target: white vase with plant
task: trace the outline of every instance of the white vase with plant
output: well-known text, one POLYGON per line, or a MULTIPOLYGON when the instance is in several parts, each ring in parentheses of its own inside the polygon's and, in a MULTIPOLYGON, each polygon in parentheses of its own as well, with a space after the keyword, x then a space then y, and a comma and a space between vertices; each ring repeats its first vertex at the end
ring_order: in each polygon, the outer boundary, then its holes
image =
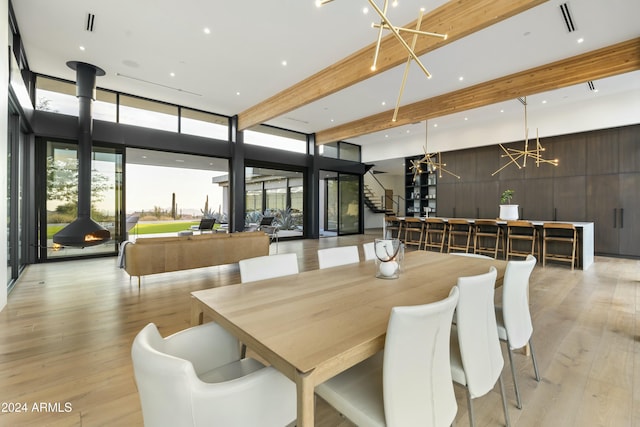
POLYGON ((502 192, 500 202, 501 200, 500 208, 499 219, 506 220, 517 220, 519 217, 518 204, 511 204, 512 199, 514 194, 514 190, 509 189, 502 192))

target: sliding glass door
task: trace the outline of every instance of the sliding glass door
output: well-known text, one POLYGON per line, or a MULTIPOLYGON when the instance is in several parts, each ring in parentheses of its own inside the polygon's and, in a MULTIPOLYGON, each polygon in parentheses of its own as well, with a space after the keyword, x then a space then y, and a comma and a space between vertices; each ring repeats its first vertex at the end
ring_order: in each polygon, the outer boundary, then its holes
POLYGON ((82 257, 117 253, 118 243, 121 239, 120 214, 122 210, 122 188, 123 154, 121 149, 93 146, 92 150, 91 181, 91 218, 111 232, 111 239, 108 243, 85 248, 61 247, 53 243, 53 235, 75 219, 77 215, 78 189, 77 144, 71 142, 48 140, 46 144, 45 165, 46 175, 43 185, 45 202, 41 210, 41 217, 45 220, 40 225, 40 259, 47 259, 74 257, 82 257))
POLYGON ((361 218, 360 211, 361 207, 360 200, 360 176, 348 174, 327 171, 323 171, 321 175, 325 184, 320 186, 324 191, 323 202, 321 205, 321 222, 323 229, 320 234, 324 236, 355 234, 360 232, 360 224, 361 218))

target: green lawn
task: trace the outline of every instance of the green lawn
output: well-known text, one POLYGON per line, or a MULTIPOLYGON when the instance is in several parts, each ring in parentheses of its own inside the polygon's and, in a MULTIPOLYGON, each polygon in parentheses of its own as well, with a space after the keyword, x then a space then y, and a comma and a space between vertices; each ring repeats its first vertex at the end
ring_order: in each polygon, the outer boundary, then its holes
MULTIPOLYGON (((150 234, 175 233, 180 231, 187 230, 193 225, 199 225, 199 221, 188 222, 170 222, 148 223, 138 223, 135 228, 130 231, 135 232, 139 235, 150 234)), ((47 228, 47 238, 51 239, 55 233, 61 230, 65 226, 61 225, 49 225, 47 228)))

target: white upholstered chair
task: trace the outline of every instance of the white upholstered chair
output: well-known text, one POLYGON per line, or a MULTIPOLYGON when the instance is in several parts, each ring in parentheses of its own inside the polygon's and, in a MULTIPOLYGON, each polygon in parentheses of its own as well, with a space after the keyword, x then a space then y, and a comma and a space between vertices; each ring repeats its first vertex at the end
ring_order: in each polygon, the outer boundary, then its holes
POLYGON ((216 426, 268 426, 281 427, 294 421, 296 417, 296 397, 295 384, 272 367, 265 367, 254 359, 239 359, 239 346, 237 340, 216 323, 209 323, 187 329, 165 338, 160 335, 155 325, 150 323, 138 333, 133 342, 132 349, 133 368, 140 399, 145 426, 161 427, 216 426))
POLYGON ((323 249, 319 249, 317 252, 318 260, 320 269, 328 268, 348 264, 360 262, 359 254, 357 246, 345 246, 341 247, 336 247, 323 249))
POLYGON ((375 246, 375 242, 366 242, 368 243, 363 243, 363 251, 364 253, 365 261, 373 260, 376 258, 375 249, 374 244, 375 246))
MULTIPOLYGON (((297 258, 296 253, 288 253, 284 254, 278 254, 262 256, 240 260, 239 265, 241 279, 241 283, 245 283, 291 275, 299 273, 297 258)), ((241 347, 241 358, 244 358, 246 354, 246 345, 243 343, 241 347)))
POLYGON ((495 307, 499 339, 506 342, 514 384, 518 409, 522 407, 513 360, 512 350, 522 348, 529 344, 536 379, 539 383, 540 379, 532 341, 533 327, 529 307, 529 279, 537 261, 533 255, 528 255, 525 261, 509 261, 506 268, 502 290, 502 307, 495 307))
POLYGON ((470 423, 471 427, 475 425, 472 400, 485 395, 491 391, 497 382, 499 382, 506 425, 510 425, 503 383, 501 376, 504 364, 497 329, 494 301, 494 290, 497 273, 495 267, 490 267, 489 272, 481 275, 458 278, 457 284, 460 294, 456 311, 457 323, 452 326, 451 337, 451 369, 453 381, 465 387, 466 391, 470 423))
POLYGON ((269 255, 240 260, 239 265, 241 278, 241 282, 245 283, 296 274, 300 273, 299 272, 297 257, 295 253, 279 254, 269 255))
POLYGON ((457 407, 449 365, 449 339, 452 315, 458 299, 458 290, 455 286, 446 299, 431 304, 393 308, 388 325, 384 351, 317 386, 316 393, 359 427, 376 426, 449 426, 456 417, 457 407))
POLYGON ((492 260, 493 258, 485 255, 472 253, 460 252, 453 252, 449 254, 451 255, 460 256, 464 257, 475 258, 492 260))

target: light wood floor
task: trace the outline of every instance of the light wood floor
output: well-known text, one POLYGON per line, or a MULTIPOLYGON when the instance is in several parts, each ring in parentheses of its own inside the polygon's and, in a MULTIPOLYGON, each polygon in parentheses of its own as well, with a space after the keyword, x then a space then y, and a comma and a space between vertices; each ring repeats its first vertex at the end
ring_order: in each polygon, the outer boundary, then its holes
MULTIPOLYGON (((32 265, 24 273, 0 315, 0 426, 142 426, 142 418, 130 358, 130 348, 134 335, 149 322, 155 322, 164 336, 189 327, 189 295, 191 291, 240 282, 238 266, 232 265, 148 276, 143 279, 141 290, 111 258, 32 265), (7 413, 18 403, 27 405, 27 412, 7 413)), ((640 303, 640 261, 597 257, 596 263, 586 271, 572 271, 565 265, 537 266, 532 276, 530 293, 535 332, 534 342, 542 378, 539 384, 534 379, 530 358, 519 352, 515 356, 524 406, 522 410, 516 409, 512 383, 506 355, 504 376, 512 425, 519 426, 640 426, 640 318, 637 314, 640 303)), ((316 249, 325 247, 351 245, 373 240, 372 234, 279 243, 279 252, 297 252, 301 271, 317 268, 316 249)), ((490 394, 474 401, 478 426, 504 425, 498 387, 490 394)), ((326 427, 353 426, 319 398, 316 425, 326 427)), ((457 426, 468 425, 467 408, 463 390, 456 387, 458 402, 457 426)))

